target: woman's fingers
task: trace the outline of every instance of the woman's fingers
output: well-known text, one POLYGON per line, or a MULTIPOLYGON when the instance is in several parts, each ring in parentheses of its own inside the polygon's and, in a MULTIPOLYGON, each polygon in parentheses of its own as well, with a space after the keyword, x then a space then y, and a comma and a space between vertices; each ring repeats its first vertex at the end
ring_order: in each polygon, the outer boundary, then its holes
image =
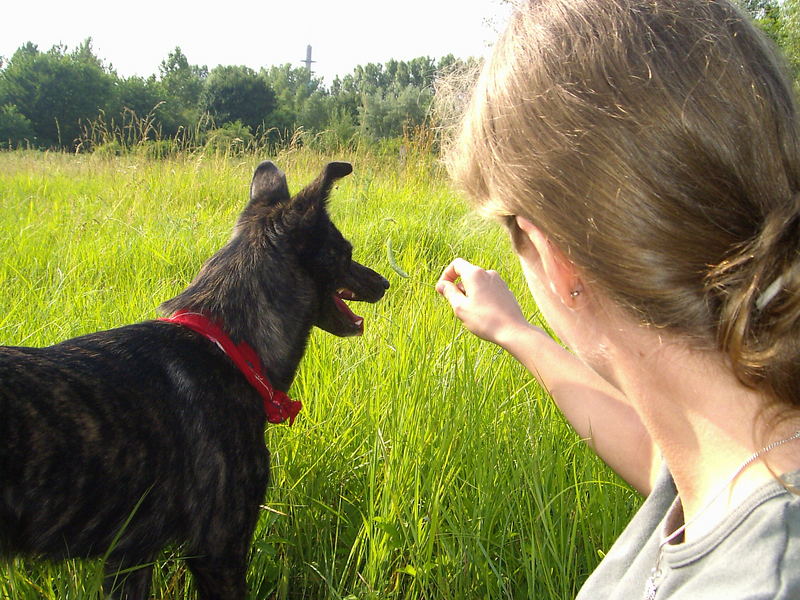
POLYGON ((455 283, 460 278, 463 280, 472 276, 477 271, 482 269, 461 258, 456 258, 447 266, 440 277, 440 281, 444 280, 455 283))
POLYGON ((441 278, 436 285, 436 291, 444 297, 454 308, 464 300, 466 296, 463 288, 448 280, 441 278))
POLYGON ((500 333, 509 327, 527 323, 513 295, 495 270, 487 271, 461 258, 457 258, 446 267, 436 285, 436 289, 450 304, 457 318, 473 333, 484 339, 495 341, 500 333))
POLYGON ((458 295, 465 296, 472 296, 481 291, 481 288, 494 285, 502 281, 497 272, 493 270, 487 271, 461 258, 456 258, 445 268, 436 285, 436 290, 452 302, 458 295))

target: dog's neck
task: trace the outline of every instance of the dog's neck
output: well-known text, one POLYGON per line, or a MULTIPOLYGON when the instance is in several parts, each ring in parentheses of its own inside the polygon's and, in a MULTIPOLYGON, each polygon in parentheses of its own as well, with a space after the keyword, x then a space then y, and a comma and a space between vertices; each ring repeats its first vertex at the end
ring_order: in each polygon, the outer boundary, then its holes
MULTIPOLYGON (((275 310, 273 306, 268 304, 261 306, 258 312, 232 307, 228 310, 223 310, 214 316, 221 321, 232 339, 247 342, 257 353, 267 375, 275 388, 285 392, 290 387, 303 356, 312 326, 308 319, 287 318, 275 310)), ((288 310, 298 310, 298 305, 288 307, 288 310)))
POLYGON ((310 277, 287 257, 276 256, 273 264, 262 262, 256 267, 243 268, 240 261, 228 260, 227 253, 221 251, 205 265, 193 282, 184 292, 161 305, 160 310, 169 316, 182 309, 198 312, 219 323, 236 343, 246 341, 259 356, 266 374, 275 388, 285 392, 291 385, 304 352, 316 314, 314 287, 310 277))
POLYGON ((177 324, 194 331, 216 344, 218 348, 224 352, 250 384, 261 396, 268 421, 272 423, 282 423, 288 419, 291 425, 302 406, 301 402, 292 400, 286 393, 274 388, 264 370, 261 360, 250 345, 246 342, 235 343, 220 324, 204 315, 192 312, 180 311, 174 315, 160 320, 177 324))

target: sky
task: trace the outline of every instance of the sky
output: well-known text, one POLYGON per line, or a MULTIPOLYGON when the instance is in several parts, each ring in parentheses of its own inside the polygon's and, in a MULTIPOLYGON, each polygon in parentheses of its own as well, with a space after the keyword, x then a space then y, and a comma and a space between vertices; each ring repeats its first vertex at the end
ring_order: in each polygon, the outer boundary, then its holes
POLYGON ((0 55, 9 58, 19 46, 30 40, 44 51, 58 43, 72 49, 90 36, 95 53, 122 76, 158 74, 158 66, 176 46, 180 46, 191 64, 206 65, 210 69, 217 65, 246 65, 258 71, 259 67, 288 63, 299 66, 305 58, 307 45, 312 45, 313 71, 329 84, 335 76, 350 73, 356 65, 372 62, 382 63, 391 59, 406 60, 419 56, 440 57, 451 53, 460 58, 485 55, 508 17, 508 4, 498 0, 406 0, 391 2, 376 0, 263 0, 259 1, 225 0, 213 3, 142 0, 123 2, 91 0, 13 0, 0 7, 0 55))

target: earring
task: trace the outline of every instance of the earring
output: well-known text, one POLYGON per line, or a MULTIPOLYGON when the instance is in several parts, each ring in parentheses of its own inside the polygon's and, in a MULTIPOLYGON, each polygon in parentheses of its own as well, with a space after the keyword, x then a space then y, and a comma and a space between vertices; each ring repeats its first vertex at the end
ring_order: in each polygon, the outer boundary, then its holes
POLYGON ((580 290, 573 290, 570 294, 571 297, 574 298, 578 297, 580 294, 581 293, 580 290))

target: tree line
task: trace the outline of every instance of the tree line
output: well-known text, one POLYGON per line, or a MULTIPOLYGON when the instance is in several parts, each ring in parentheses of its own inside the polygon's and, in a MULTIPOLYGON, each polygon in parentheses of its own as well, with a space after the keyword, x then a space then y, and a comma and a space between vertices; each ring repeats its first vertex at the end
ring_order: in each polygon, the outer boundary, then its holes
POLYGON ((43 51, 29 41, 7 59, 0 58, 0 148, 24 147, 92 150, 103 144, 132 145, 148 141, 179 141, 202 145, 219 138, 224 142, 256 139, 279 143, 301 131, 307 136, 324 135, 341 144, 359 138, 373 141, 400 136, 407 129, 421 126, 427 118, 433 95, 434 81, 441 73, 474 65, 474 59, 462 60, 451 55, 438 59, 427 57, 360 66, 327 86, 307 68, 284 64, 254 70, 245 66, 218 66, 212 69, 191 63, 178 46, 161 62, 157 75, 122 77, 94 53, 90 38, 71 51, 62 44, 43 51))
POLYGON ((795 82, 795 88, 800 80, 800 0, 737 0, 740 5, 752 16, 755 22, 780 49, 786 59, 786 65, 795 82))
MULTIPOLYGON (((91 150, 110 145, 122 149, 147 142, 195 146, 259 143, 286 143, 302 132, 303 139, 323 139, 337 145, 357 139, 373 141, 396 137, 427 122, 436 78, 447 71, 469 71, 477 62, 473 59, 419 57, 412 60, 365 64, 327 86, 307 68, 287 64, 265 67, 257 71, 245 66, 218 66, 214 68, 192 64, 178 46, 159 65, 158 73, 147 77, 122 77, 95 54, 90 38, 71 51, 62 44, 43 51, 29 41, 8 58, 0 58, 0 149, 22 147, 91 150)), ((738 0, 766 33, 783 51, 795 81, 800 80, 800 0, 738 0)))

